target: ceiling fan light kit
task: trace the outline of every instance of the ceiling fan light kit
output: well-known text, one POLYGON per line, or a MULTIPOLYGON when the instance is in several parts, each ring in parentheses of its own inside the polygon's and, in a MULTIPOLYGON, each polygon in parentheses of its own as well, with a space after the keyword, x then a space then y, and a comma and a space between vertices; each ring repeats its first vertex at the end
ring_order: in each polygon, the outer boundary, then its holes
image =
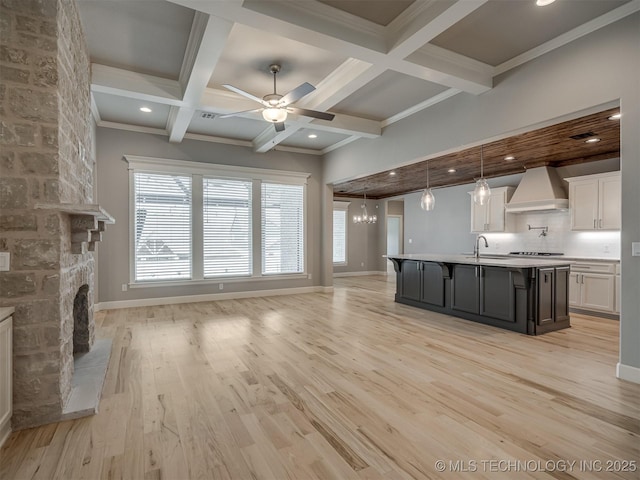
POLYGON ((274 124, 276 132, 280 132, 285 130, 284 123, 289 113, 306 116, 331 121, 335 115, 324 112, 293 107, 289 106, 316 89, 314 86, 306 82, 300 85, 283 96, 277 93, 277 83, 276 76, 281 71, 281 66, 277 64, 271 64, 269 70, 273 76, 273 93, 265 95, 262 99, 229 84, 223 84, 224 87, 247 98, 262 104, 264 108, 222 115, 218 118, 225 118, 252 112, 257 112, 261 111, 264 119, 269 122, 274 124))

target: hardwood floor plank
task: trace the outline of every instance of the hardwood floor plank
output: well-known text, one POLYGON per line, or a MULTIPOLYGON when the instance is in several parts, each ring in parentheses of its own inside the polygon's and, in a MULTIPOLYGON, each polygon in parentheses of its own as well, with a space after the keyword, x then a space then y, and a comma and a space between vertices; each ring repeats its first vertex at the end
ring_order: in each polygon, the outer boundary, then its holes
POLYGON ((97 338, 112 338, 113 347, 99 411, 95 416, 13 433, 0 451, 0 479, 86 479, 113 478, 150 479, 333 479, 372 480, 517 478, 522 479, 637 479, 638 471, 602 472, 588 471, 589 462, 640 461, 640 386, 615 378, 619 322, 581 315, 572 317, 572 328, 536 337, 527 336, 392 302, 396 284, 383 276, 336 278, 334 293, 242 299, 96 312, 97 338), (528 462, 586 461, 582 470, 549 470, 492 471, 481 463, 498 460, 528 462), (476 472, 459 470, 470 461, 476 461, 476 472), (435 467, 438 460, 446 461, 444 470, 435 467))

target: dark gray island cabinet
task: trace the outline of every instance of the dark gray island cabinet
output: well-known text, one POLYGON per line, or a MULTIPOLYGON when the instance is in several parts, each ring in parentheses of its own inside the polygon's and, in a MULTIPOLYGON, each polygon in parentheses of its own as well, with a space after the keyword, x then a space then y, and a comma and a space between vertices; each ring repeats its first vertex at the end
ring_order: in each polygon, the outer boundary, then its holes
POLYGON ((396 302, 442 313, 530 335, 536 335, 570 327, 568 296, 569 264, 565 261, 503 258, 499 259, 477 259, 456 255, 437 256, 433 255, 398 255, 388 257, 393 262, 396 273, 396 302))

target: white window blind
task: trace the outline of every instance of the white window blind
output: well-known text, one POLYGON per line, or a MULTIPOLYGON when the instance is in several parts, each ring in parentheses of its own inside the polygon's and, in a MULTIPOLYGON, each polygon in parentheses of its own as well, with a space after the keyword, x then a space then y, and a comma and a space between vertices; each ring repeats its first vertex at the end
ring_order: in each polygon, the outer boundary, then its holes
POLYGON ((346 245, 347 211, 343 209, 333 209, 333 263, 346 263, 346 245))
POLYGON ((204 277, 250 275, 252 271, 251 262, 252 258, 251 251, 251 200, 252 182, 209 178, 203 178, 203 231, 204 277))
POLYGON ((261 193, 262 197, 262 274, 295 273, 300 273, 304 271, 304 186, 267 183, 262 183, 261 193))
POLYGON ((135 281, 178 279, 191 279, 191 258, 192 254, 191 233, 191 209, 192 193, 191 176, 186 176, 135 172, 134 177, 135 217, 135 281))

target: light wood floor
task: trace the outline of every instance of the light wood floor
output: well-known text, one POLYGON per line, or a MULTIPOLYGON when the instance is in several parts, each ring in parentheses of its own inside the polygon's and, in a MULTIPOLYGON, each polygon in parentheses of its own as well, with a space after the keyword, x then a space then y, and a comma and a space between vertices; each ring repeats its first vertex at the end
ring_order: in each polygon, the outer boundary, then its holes
POLYGON ((96 314, 99 337, 113 337, 114 345, 99 414, 92 417, 14 433, 0 452, 0 479, 130 478, 135 479, 258 479, 561 478, 638 478, 638 472, 587 472, 577 463, 571 471, 542 472, 565 461, 589 462, 593 470, 623 467, 608 460, 640 461, 640 386, 614 378, 618 353, 618 322, 587 317, 573 317, 573 328, 535 338, 393 303, 394 283, 378 276, 337 279, 334 294, 312 294, 106 311, 96 314), (475 473, 451 472, 452 466, 469 467, 476 461, 475 473), (436 460, 445 460, 445 472, 437 472, 436 460), (519 468, 503 462, 521 460, 519 468))

